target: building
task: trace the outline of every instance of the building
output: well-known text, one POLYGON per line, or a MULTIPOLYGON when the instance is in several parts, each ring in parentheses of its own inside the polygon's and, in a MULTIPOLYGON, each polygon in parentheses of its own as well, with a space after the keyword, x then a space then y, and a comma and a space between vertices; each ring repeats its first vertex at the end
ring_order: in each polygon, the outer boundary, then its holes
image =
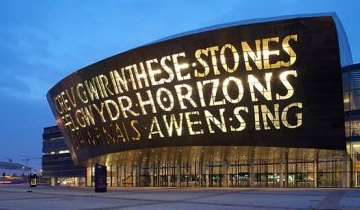
POLYGON ((31 170, 31 168, 19 163, 14 163, 11 161, 6 162, 2 161, 0 161, 0 175, 3 176, 11 176, 16 177, 25 176, 29 174, 31 170))
POLYGON ((71 158, 70 153, 64 141, 64 138, 59 130, 58 126, 52 126, 50 127, 45 127, 43 135, 43 145, 42 168, 42 180, 47 182, 47 184, 53 186, 57 185, 76 186, 85 186, 85 167, 81 166, 75 166, 73 161, 71 158))
POLYGON ((19 163, 13 163, 11 159, 10 158, 8 162, 0 161, 0 184, 15 184, 22 183, 26 182, 26 176, 31 172, 31 168, 19 163))
POLYGON ((356 64, 345 67, 343 73, 343 77, 344 91, 345 119, 345 123, 347 142, 347 150, 351 157, 352 162, 351 167, 352 175, 351 173, 352 186, 360 187, 360 64, 356 64))
POLYGON ((359 186, 358 140, 358 79, 359 65, 354 65, 345 32, 336 14, 294 16, 232 23, 197 30, 166 38, 105 59, 75 72, 59 82, 47 94, 48 101, 75 163, 86 166, 86 186, 94 186, 94 166, 98 163, 108 166, 108 186, 152 186, 223 187, 342 187, 359 186))

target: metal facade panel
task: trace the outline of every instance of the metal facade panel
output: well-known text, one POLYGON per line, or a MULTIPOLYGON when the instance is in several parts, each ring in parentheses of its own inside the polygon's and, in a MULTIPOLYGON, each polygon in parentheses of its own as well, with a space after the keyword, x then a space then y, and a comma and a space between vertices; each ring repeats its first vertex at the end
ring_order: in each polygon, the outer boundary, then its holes
POLYGON ((79 163, 93 157, 120 151, 154 147, 181 146, 227 146, 232 145, 332 149, 345 150, 344 111, 339 46, 336 26, 332 16, 290 19, 236 26, 188 35, 140 47, 106 59, 75 72, 61 81, 50 90, 47 97, 58 124, 71 151, 73 159, 79 163))

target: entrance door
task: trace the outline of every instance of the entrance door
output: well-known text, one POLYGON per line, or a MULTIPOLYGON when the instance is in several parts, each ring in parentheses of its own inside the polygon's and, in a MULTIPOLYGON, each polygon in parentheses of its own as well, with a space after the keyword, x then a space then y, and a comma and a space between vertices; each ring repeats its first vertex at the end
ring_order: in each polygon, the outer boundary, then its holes
POLYGON ((146 187, 150 186, 150 176, 148 175, 141 175, 139 176, 140 180, 140 186, 146 187))
POLYGON ((222 187, 223 185, 223 174, 210 174, 210 181, 209 179, 210 183, 209 182, 210 186, 211 187, 222 187))

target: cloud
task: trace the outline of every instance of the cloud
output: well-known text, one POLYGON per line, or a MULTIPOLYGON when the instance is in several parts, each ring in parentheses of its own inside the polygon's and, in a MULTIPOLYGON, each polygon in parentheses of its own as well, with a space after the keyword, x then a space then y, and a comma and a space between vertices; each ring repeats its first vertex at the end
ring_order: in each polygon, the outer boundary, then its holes
POLYGON ((52 86, 46 82, 39 79, 40 78, 33 77, 19 76, 15 76, 16 81, 20 82, 26 87, 20 89, 16 87, 0 87, 0 92, 5 95, 13 97, 17 99, 24 100, 44 100, 47 91, 52 86))

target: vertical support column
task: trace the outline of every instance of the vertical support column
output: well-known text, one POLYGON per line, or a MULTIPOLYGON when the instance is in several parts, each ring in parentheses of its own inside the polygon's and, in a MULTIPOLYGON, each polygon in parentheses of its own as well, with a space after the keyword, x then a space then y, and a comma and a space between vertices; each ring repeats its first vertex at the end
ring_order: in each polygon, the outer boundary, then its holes
POLYGON ((176 171, 176 186, 179 187, 181 186, 181 163, 175 163, 176 171))
POLYGON ((314 162, 314 187, 317 188, 318 186, 318 153, 317 150, 315 155, 314 162))
POLYGON ((119 167, 120 166, 116 165, 116 171, 117 183, 117 187, 120 187, 120 178, 119 167))
POLYGON ((285 177, 285 187, 286 187, 290 186, 288 185, 289 177, 289 172, 288 174, 289 170, 289 153, 288 149, 286 149, 285 154, 285 165, 284 163, 285 171, 285 175, 284 173, 285 177))
POLYGON ((198 164, 199 169, 198 167, 199 182, 199 186, 204 187, 204 178, 203 173, 204 175, 203 168, 203 164, 204 166, 203 161, 202 159, 201 159, 198 164))
POLYGON ((210 163, 208 162, 206 163, 205 164, 205 187, 209 187, 210 185, 210 180, 211 182, 210 178, 211 179, 209 170, 210 166, 209 167, 210 163))
POLYGON ((166 168, 167 182, 168 180, 167 184, 168 182, 167 186, 171 186, 171 175, 169 175, 173 173, 170 172, 171 168, 169 167, 169 163, 166 163, 166 168))
POLYGON ((255 177, 254 162, 254 158, 252 155, 249 160, 249 186, 251 187, 255 187, 255 179, 254 181, 255 177))
POLYGON ((197 179, 196 181, 197 177, 197 173, 198 175, 197 168, 197 163, 195 160, 194 165, 194 172, 192 176, 193 177, 195 177, 195 181, 194 184, 196 188, 197 186, 197 179))
POLYGON ((296 189, 298 187, 297 178, 296 179, 298 172, 298 157, 296 154, 295 163, 295 173, 294 180, 296 189))
POLYGON ((255 187, 255 170, 254 166, 255 160, 255 153, 254 148, 252 148, 249 154, 248 159, 249 160, 248 163, 249 180, 249 187, 255 187))
POLYGON ((94 166, 91 164, 89 167, 89 171, 87 172, 89 172, 88 176, 89 180, 89 185, 88 186, 92 187, 93 186, 93 182, 94 170, 94 166))
POLYGON ((114 186, 113 185, 113 174, 112 171, 113 173, 112 167, 112 163, 110 166, 110 187, 114 186))
POLYGON ((124 163, 123 168, 123 186, 126 187, 127 185, 126 184, 127 180, 125 179, 127 179, 126 172, 126 163, 124 163))
POLYGON ((342 187, 347 187, 349 186, 348 181, 348 164, 347 157, 344 157, 343 162, 343 174, 342 187))
POLYGON ((189 165, 190 165, 188 161, 187 160, 186 166, 186 170, 185 174, 186 178, 186 187, 189 187, 189 177, 191 174, 191 168, 189 173, 189 165))
POLYGON ((136 168, 138 167, 134 167, 133 163, 132 165, 131 171, 132 175, 131 173, 132 179, 132 185, 133 187, 136 186, 137 176, 137 172, 136 168))
POLYGON ((149 168, 149 176, 150 186, 149 184, 150 187, 154 187, 154 167, 150 167, 151 166, 150 163, 148 168, 149 168))
POLYGON ((350 165, 351 169, 350 167, 351 179, 351 187, 359 187, 358 184, 358 173, 356 169, 356 164, 357 160, 352 154, 350 157, 350 165))
POLYGON ((283 154, 280 159, 279 164, 279 170, 280 184, 280 188, 284 188, 285 187, 284 184, 284 177, 285 169, 284 171, 285 166, 284 168, 285 161, 284 154, 283 154))
POLYGON ((88 173, 87 172, 88 168, 89 167, 85 166, 85 186, 88 186, 88 175, 87 177, 88 173))
MULTIPOLYGON (((86 186, 89 187, 91 186, 91 167, 93 166, 89 165, 88 165, 86 169, 86 174, 85 172, 86 181, 85 179, 86 183, 86 186)), ((51 182, 51 186, 53 186, 52 180, 51 182)), ((53 179, 52 177, 51 180, 53 179)))
POLYGON ((357 175, 354 169, 355 169, 355 162, 352 155, 350 155, 349 158, 349 171, 350 187, 357 187, 357 175))
POLYGON ((223 175, 223 185, 221 186, 225 187, 229 187, 229 175, 228 171, 229 167, 227 166, 229 166, 229 162, 227 161, 224 162, 222 173, 223 175))

